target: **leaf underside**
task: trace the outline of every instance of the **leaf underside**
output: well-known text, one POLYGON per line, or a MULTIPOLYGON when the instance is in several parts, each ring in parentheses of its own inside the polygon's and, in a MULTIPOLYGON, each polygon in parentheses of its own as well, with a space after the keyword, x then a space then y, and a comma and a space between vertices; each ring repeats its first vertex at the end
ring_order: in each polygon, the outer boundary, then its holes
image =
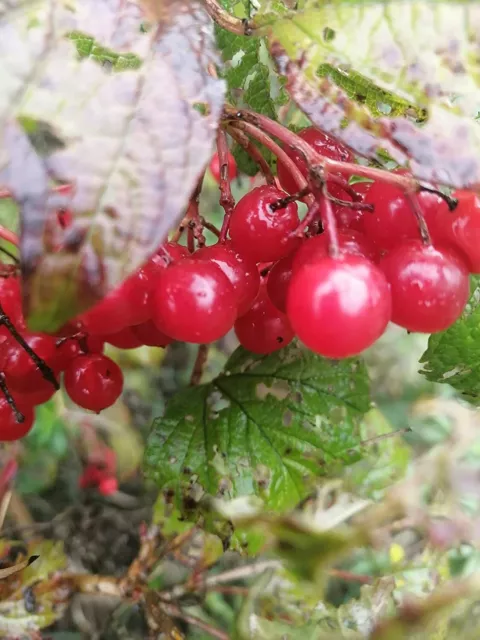
POLYGON ((10 189, 21 206, 21 243, 26 299, 31 328, 53 330, 97 300, 137 268, 158 248, 169 230, 179 218, 209 158, 224 98, 224 83, 208 75, 208 64, 217 62, 211 23, 197 1, 180 0, 165 4, 161 22, 147 25, 138 3, 127 0, 59 0, 24 3, 14 0, 0 3, 0 63, 2 83, 0 98, 0 185, 10 189), (61 205, 74 212, 74 225, 62 236, 56 228, 54 210, 61 205), (51 183, 74 185, 72 194, 59 198, 50 192, 51 183))
POLYGON ((359 420, 369 406, 368 381, 364 367, 357 361, 349 360, 340 362, 325 360, 293 344, 285 349, 269 356, 255 356, 241 349, 237 350, 228 362, 225 372, 209 384, 188 389, 176 396, 167 407, 165 415, 155 421, 147 446, 146 459, 147 471, 163 490, 173 490, 181 511, 185 513, 206 496, 231 498, 248 495, 260 495, 270 509, 290 508, 309 492, 314 477, 330 473, 339 464, 347 464, 358 459, 358 452, 351 450, 360 442, 359 420))
POLYGON ((316 0, 305 0, 301 11, 293 12, 286 19, 275 20, 268 14, 264 18, 268 25, 270 48, 280 70, 287 77, 287 89, 293 99, 317 126, 341 139, 362 156, 381 161, 385 151, 400 164, 408 164, 416 177, 429 182, 480 190, 480 128, 475 120, 480 104, 480 8, 476 2, 459 3, 442 1, 410 0, 399 2, 337 2, 321 3, 316 0))

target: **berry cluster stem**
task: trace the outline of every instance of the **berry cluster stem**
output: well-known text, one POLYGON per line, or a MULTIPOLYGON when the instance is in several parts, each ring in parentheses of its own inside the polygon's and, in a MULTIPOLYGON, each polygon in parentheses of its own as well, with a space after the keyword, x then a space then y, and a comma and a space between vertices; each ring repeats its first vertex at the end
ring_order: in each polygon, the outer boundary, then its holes
POLYGON ((258 148, 248 137, 244 132, 231 126, 227 126, 226 129, 228 133, 246 152, 258 166, 264 177, 267 184, 275 184, 275 178, 267 162, 258 148))
MULTIPOLYGON (((240 120, 231 122, 232 126, 245 132, 255 139, 272 152, 286 167, 295 181, 299 191, 307 190, 309 184, 296 164, 280 146, 268 135, 253 123, 240 120)), ((304 198, 308 205, 313 204, 313 196, 310 194, 304 198)))
POLYGON ((229 152, 226 132, 220 128, 217 134, 217 150, 220 168, 220 179, 219 184, 220 194, 220 198, 219 202, 224 210, 224 218, 220 234, 220 242, 225 242, 229 227, 231 215, 235 206, 235 201, 232 194, 230 181, 228 157, 229 152))

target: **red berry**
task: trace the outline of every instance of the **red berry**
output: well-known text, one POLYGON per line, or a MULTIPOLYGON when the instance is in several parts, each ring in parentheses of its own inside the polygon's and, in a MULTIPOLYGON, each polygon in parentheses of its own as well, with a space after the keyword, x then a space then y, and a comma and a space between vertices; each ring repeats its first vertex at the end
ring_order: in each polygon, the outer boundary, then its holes
MULTIPOLYGON (((370 188, 365 198, 365 202, 374 205, 374 212, 365 212, 362 218, 363 231, 368 238, 382 250, 387 251, 406 240, 419 239, 419 232, 418 225, 410 204, 402 191, 398 188, 377 180, 370 188)), ((442 209, 449 211, 445 201, 435 194, 423 191, 415 196, 428 226, 431 221, 442 209)))
POLYGON ((57 219, 59 226, 63 229, 70 227, 72 223, 74 218, 73 214, 70 210, 66 209, 60 209, 57 213, 57 219))
POLYGON ((189 256, 190 255, 188 250, 186 247, 175 242, 170 241, 162 245, 158 251, 157 255, 163 258, 167 258, 166 264, 167 263, 178 261, 189 256))
MULTIPOLYGON (((363 256, 374 262, 378 257, 377 252, 366 236, 359 232, 346 229, 338 232, 338 237, 339 249, 341 253, 348 253, 363 256)), ((294 256, 293 263, 293 269, 296 271, 304 264, 316 259, 329 256, 329 246, 327 234, 324 233, 310 238, 303 242, 301 246, 294 256)))
POLYGON ((159 280, 153 300, 153 321, 162 332, 176 340, 197 343, 209 343, 222 337, 232 328, 237 312, 235 291, 231 283, 218 266, 212 263, 199 260, 185 259, 168 267, 159 280))
POLYGON ((328 358, 343 358, 359 354, 375 342, 383 333, 390 319, 391 302, 388 284, 382 272, 372 263, 362 256, 351 254, 342 254, 339 259, 325 257, 305 264, 293 275, 290 285, 287 304, 287 314, 294 330, 302 342, 311 350, 328 358))
POLYGON ((98 412, 114 404, 122 392, 123 384, 123 375, 119 366, 108 357, 100 354, 80 356, 71 362, 65 371, 64 378, 65 389, 71 399, 82 408, 98 412))
POLYGON ((17 404, 17 409, 24 415, 24 422, 18 423, 14 412, 4 396, 0 396, 0 442, 13 441, 17 440, 25 436, 31 429, 34 423, 34 412, 33 407, 20 400, 17 404))
POLYGON ((68 365, 70 361, 80 355, 85 355, 93 353, 102 353, 104 348, 105 341, 103 337, 86 335, 80 332, 76 335, 73 335, 57 341, 55 360, 52 366, 62 372, 68 365))
POLYGON ((480 199, 475 193, 461 190, 451 194, 458 199, 458 204, 454 211, 450 211, 445 204, 438 208, 436 216, 431 215, 426 219, 434 244, 440 243, 454 246, 466 257, 469 268, 472 273, 480 273, 480 199))
POLYGON ((9 276, 7 277, 0 277, 0 303, 5 313, 17 328, 24 328, 25 326, 22 309, 22 301, 19 277, 13 276, 9 276))
POLYGON ((294 337, 294 333, 291 327, 287 316, 276 308, 268 297, 265 285, 261 287, 259 293, 250 310, 235 322, 235 332, 240 343, 245 349, 258 354, 267 354, 278 350, 288 345, 294 337))
POLYGON ((258 292, 260 284, 260 277, 255 263, 235 250, 230 242, 222 244, 218 244, 200 249, 192 256, 195 259, 210 261, 219 267, 227 277, 233 286, 235 291, 239 317, 243 315, 251 306, 258 292))
POLYGON ((154 347, 165 347, 172 342, 171 338, 160 331, 156 326, 152 320, 148 320, 147 322, 131 327, 132 332, 143 345, 154 347))
MULTIPOLYGON (((215 153, 210 163, 209 167, 213 177, 218 184, 220 181, 220 163, 218 153, 215 153)), ((237 176, 237 165, 235 159, 232 154, 228 151, 228 176, 229 180, 234 180, 237 176)))
POLYGON ((102 478, 98 484, 98 490, 101 495, 106 496, 112 495, 118 491, 118 482, 116 478, 112 476, 107 476, 102 478))
POLYGON ((96 335, 103 335, 120 331, 126 327, 146 321, 151 315, 152 275, 149 268, 141 268, 111 292, 102 300, 80 317, 87 332, 96 335))
POLYGON ((287 296, 289 284, 292 276, 294 259, 296 254, 294 252, 276 263, 268 274, 267 287, 267 292, 270 299, 277 308, 284 313, 286 312, 287 296))
POLYGON ((233 211, 230 223, 230 235, 233 245, 239 252, 255 262, 265 262, 276 261, 293 251, 299 245, 299 239, 291 235, 299 225, 298 209, 296 203, 289 203, 285 208, 272 211, 270 205, 287 195, 272 185, 264 185, 254 189, 245 195, 237 204, 233 211))
POLYGON ((112 345, 120 349, 134 349, 142 346, 142 342, 133 330, 133 327, 127 327, 122 330, 116 333, 106 336, 105 335, 105 340, 112 345))
MULTIPOLYGON (((7 374, 10 385, 17 391, 30 391, 43 380, 43 375, 31 357, 17 341, 12 340, 8 343, 6 357, 4 363, 4 369, 7 374)), ((36 354, 40 358, 49 366, 53 366, 55 362, 56 352, 55 339, 44 334, 32 334, 23 336, 26 342, 36 354)))
POLYGON ((463 311, 469 295, 469 286, 468 269, 462 258, 451 248, 426 246, 419 241, 410 241, 396 247, 381 261, 380 266, 390 284, 392 297, 392 321, 411 331, 430 333, 441 331, 447 328, 456 321, 463 311))
MULTIPOLYGON (((354 162, 354 157, 348 148, 334 138, 313 127, 309 127, 302 130, 298 135, 320 154, 328 158, 344 162, 354 162)), ((297 185, 291 176, 285 165, 280 160, 277 165, 278 178, 283 189, 289 193, 294 193, 298 190, 297 185)), ((290 148, 285 148, 285 152, 295 163, 305 177, 307 177, 307 167, 302 154, 290 148)))
MULTIPOLYGON (((54 396, 57 390, 55 388, 50 382, 42 378, 42 379, 35 383, 35 388, 30 391, 26 391, 22 392, 21 396, 15 392, 13 388, 12 389, 15 401, 24 402, 27 406, 31 406, 33 407, 38 406, 47 402, 54 396)), ((7 376, 7 385, 8 383, 8 374, 7 376)))

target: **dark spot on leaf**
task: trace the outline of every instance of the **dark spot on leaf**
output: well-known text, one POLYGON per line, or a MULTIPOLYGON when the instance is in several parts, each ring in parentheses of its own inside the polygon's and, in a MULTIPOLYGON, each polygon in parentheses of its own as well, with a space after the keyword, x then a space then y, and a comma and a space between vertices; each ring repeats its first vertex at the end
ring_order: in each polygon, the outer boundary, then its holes
POLYGON ((283 415, 282 420, 283 425, 287 427, 291 425, 293 420, 293 415, 291 411, 287 410, 283 415))
POLYGON ((186 475, 190 475, 192 473, 192 469, 191 469, 188 467, 184 467, 183 472, 186 475))
POLYGON ((292 449, 291 448, 287 448, 286 450, 285 448, 284 455, 290 455, 292 453, 292 449))

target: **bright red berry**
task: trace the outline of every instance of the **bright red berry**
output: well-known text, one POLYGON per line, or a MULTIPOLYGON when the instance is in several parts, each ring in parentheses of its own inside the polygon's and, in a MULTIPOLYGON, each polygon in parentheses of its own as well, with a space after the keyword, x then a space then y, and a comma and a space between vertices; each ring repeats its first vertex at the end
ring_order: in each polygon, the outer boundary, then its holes
POLYGON ((133 330, 133 327, 127 327, 116 333, 105 336, 105 340, 110 344, 120 349, 134 349, 142 346, 142 342, 133 330))
POLYGON ((274 265, 268 275, 267 286, 267 292, 270 299, 277 308, 284 313, 286 312, 287 297, 289 284, 292 276, 293 268, 293 264, 296 253, 293 253, 279 261, 274 265))
POLYGON ((10 276, 6 277, 0 277, 0 304, 4 312, 15 326, 15 327, 23 329, 25 326, 22 309, 22 301, 19 277, 14 276, 10 276))
POLYGON ((451 248, 426 246, 419 241, 409 241, 392 249, 381 262, 380 266, 390 284, 392 297, 392 321, 411 331, 430 333, 441 331, 447 328, 456 321, 463 311, 469 295, 469 286, 468 269, 463 259, 451 248))
POLYGON ((239 316, 243 315, 251 306, 258 292, 260 284, 260 278, 256 263, 244 256, 234 249, 230 241, 223 244, 217 244, 199 249, 193 256, 194 259, 210 261, 219 267, 227 277, 233 286, 236 294, 238 311, 239 316))
POLYGON ((240 343, 245 349, 258 354, 267 354, 278 350, 288 345, 294 337, 294 333, 291 327, 287 316, 275 307, 269 298, 265 286, 261 286, 259 293, 250 310, 235 322, 235 332, 240 343))
POLYGON ((329 358, 343 358, 359 354, 375 342, 383 333, 390 319, 391 309, 391 302, 388 284, 382 272, 371 262, 362 256, 353 254, 343 254, 337 259, 326 257, 305 264, 293 275, 289 289, 287 305, 287 314, 294 330, 300 339, 310 350, 329 358))
POLYGON ((153 319, 159 330, 177 340, 195 343, 208 343, 223 337, 232 327, 237 314, 236 297, 233 286, 219 267, 213 263, 200 260, 185 259, 168 267, 159 280, 153 300, 153 319))
POLYGON ((13 441, 17 440, 25 436, 31 429, 34 423, 34 411, 33 407, 20 400, 17 404, 17 408, 22 414, 24 418, 23 422, 17 422, 15 414, 12 408, 9 404, 3 394, 0 398, 0 442, 13 441))
MULTIPOLYGON (((31 357, 21 345, 14 339, 9 341, 3 367, 8 377, 10 385, 17 391, 30 391, 43 380, 43 375, 31 357)), ((57 354, 55 340, 53 337, 43 334, 32 334, 23 336, 28 345, 36 354, 41 359, 49 366, 53 366, 57 354)))
POLYGON ((99 412, 115 403, 122 391, 123 385, 123 375, 119 366, 108 357, 100 354, 91 354, 93 355, 80 356, 71 362, 65 371, 64 378, 65 389, 71 399, 82 408, 99 412))
MULTIPOLYGON (((298 135, 320 154, 330 159, 345 162, 354 162, 354 156, 346 146, 327 134, 314 127, 309 127, 302 130, 298 135)), ((283 189, 289 193, 294 193, 298 190, 297 185, 285 165, 280 160, 277 165, 278 178, 283 189)), ((307 177, 307 166, 302 154, 290 148, 285 148, 285 152, 295 163, 305 177, 307 177)))
MULTIPOLYGON (((419 240, 419 228, 412 208, 404 193, 396 187, 376 180, 372 185, 365 197, 365 202, 374 205, 374 212, 365 212, 362 218, 363 231, 367 237, 383 251, 388 251, 406 240, 419 240)), ((447 203, 437 195, 424 191, 419 193, 415 197, 424 216, 428 227, 431 219, 444 209, 448 211, 447 203)))
POLYGON ((272 185, 263 185, 252 190, 241 199, 234 208, 230 222, 230 236, 235 249, 255 262, 268 262, 278 260, 293 251, 299 245, 299 239, 292 235, 299 223, 298 210, 296 203, 289 203, 285 208, 273 210, 269 206, 287 195, 272 185))
MULTIPOLYGON (((213 177, 218 184, 220 181, 220 170, 221 170, 219 158, 218 153, 215 153, 210 163, 209 167, 213 177)), ((236 178, 238 173, 237 166, 235 159, 232 154, 228 151, 228 177, 230 181, 236 178)))
MULTIPOLYGON (((57 390, 55 388, 50 382, 44 379, 40 379, 30 391, 19 394, 12 389, 15 401, 23 406, 25 405, 33 407, 38 406, 47 402, 54 396, 57 390)), ((7 374, 7 384, 9 382, 7 374)))
POLYGON ((156 326, 152 320, 148 320, 147 322, 131 327, 132 332, 143 345, 154 347, 165 347, 172 342, 171 338, 160 331, 156 326))
POLYGON ((69 362, 80 355, 87 355, 93 353, 102 353, 104 348, 105 341, 102 336, 93 336, 81 332, 58 340, 56 344, 56 354, 53 366, 61 372, 68 366, 69 362))
MULTIPOLYGON (((341 253, 347 253, 359 255, 367 258, 372 261, 378 259, 377 251, 367 237, 363 234, 357 231, 344 229, 338 232, 338 237, 339 249, 341 253)), ((293 263, 293 269, 296 271, 304 264, 316 259, 329 256, 329 246, 327 234, 323 233, 309 238, 303 242, 298 251, 294 254, 293 263)))
POLYGON ((115 477, 111 476, 104 476, 98 484, 98 490, 101 495, 106 496, 112 495, 118 491, 118 481, 115 477))
POLYGON ((81 316, 81 320, 87 332, 96 335, 103 335, 120 331, 126 327, 146 321, 151 315, 151 301, 152 291, 151 270, 147 267, 138 270, 91 309, 81 316))
POLYGON ((461 190, 453 193, 453 197, 458 199, 458 204, 454 211, 450 211, 446 205, 438 208, 437 215, 428 217, 427 222, 434 244, 440 243, 454 246, 466 257, 469 268, 472 273, 480 273, 480 198, 473 192, 461 190))

